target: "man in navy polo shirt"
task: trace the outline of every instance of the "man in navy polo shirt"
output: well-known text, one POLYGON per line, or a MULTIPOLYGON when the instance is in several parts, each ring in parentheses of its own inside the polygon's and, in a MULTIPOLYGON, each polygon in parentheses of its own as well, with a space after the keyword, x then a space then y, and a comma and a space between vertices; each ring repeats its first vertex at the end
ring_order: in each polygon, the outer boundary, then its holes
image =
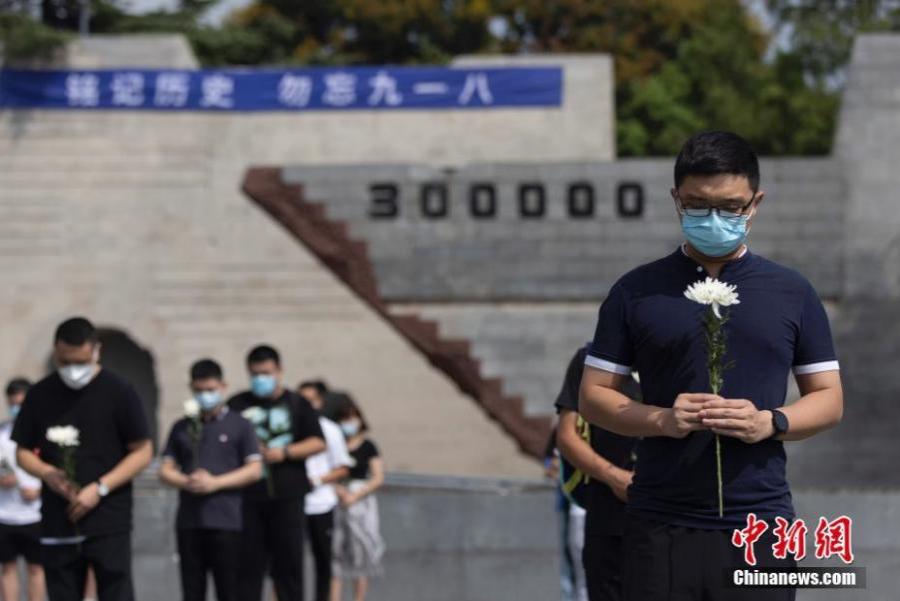
POLYGON ((159 476, 162 482, 179 489, 179 503, 176 520, 176 529, 183 597, 183 601, 205 601, 208 572, 213 576, 218 601, 235 601, 239 579, 242 523, 242 489, 260 479, 262 467, 257 438, 250 423, 225 405, 225 384, 220 364, 210 359, 203 359, 194 363, 190 369, 191 387, 198 414, 184 417, 173 425, 163 455, 159 476))
POLYGON ((785 468, 783 441, 800 441, 837 424, 842 417, 842 389, 827 316, 815 291, 802 275, 751 253, 745 241, 765 193, 759 189, 759 168, 756 154, 745 140, 728 132, 704 132, 687 140, 676 161, 673 197, 686 242, 669 256, 633 270, 617 282, 602 305, 581 386, 580 413, 591 422, 621 435, 642 437, 633 483, 628 490, 624 583, 625 599, 632 601, 724 599, 794 600, 794 589, 733 589, 725 579, 726 568, 746 567, 742 550, 731 544, 732 531, 746 527, 749 512, 769 523, 767 531, 754 545, 758 566, 794 566, 793 558, 775 559, 772 552, 774 517, 793 520, 794 514, 785 468), (721 396, 710 394, 701 317, 705 307, 684 297, 686 286, 710 276, 737 287, 741 304, 730 307, 727 360, 735 366, 726 372, 721 396), (719 517, 714 434, 721 435, 724 517, 719 517), (640 373, 644 405, 619 392, 632 369, 640 373), (792 369, 802 398, 784 407, 788 377, 792 369))

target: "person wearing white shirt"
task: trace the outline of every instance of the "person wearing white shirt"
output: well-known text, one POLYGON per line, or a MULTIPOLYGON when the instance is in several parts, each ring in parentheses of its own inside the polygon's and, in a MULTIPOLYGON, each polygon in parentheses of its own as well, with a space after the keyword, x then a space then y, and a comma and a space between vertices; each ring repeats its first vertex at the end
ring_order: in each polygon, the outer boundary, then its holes
MULTIPOLYGON (((315 595, 316 601, 328 601, 331 578, 333 515, 339 500, 333 483, 346 478, 352 463, 341 428, 332 420, 320 416, 319 421, 326 443, 326 450, 306 458, 306 470, 313 488, 306 496, 304 501, 308 527, 308 534, 314 558, 316 576, 315 595)), ((298 392, 305 397, 317 411, 322 411, 324 403, 323 392, 324 385, 319 382, 306 382, 300 385, 298 392)))
POLYGON ((43 569, 41 563, 40 529, 41 513, 41 482, 20 468, 16 461, 16 445, 10 438, 13 424, 30 385, 24 378, 15 378, 7 384, 6 392, 10 421, 0 425, 0 563, 2 567, 2 597, 7 600, 20 600, 20 588, 18 566, 18 557, 25 557, 28 579, 27 588, 29 601, 43 601, 45 597, 45 586, 43 569))

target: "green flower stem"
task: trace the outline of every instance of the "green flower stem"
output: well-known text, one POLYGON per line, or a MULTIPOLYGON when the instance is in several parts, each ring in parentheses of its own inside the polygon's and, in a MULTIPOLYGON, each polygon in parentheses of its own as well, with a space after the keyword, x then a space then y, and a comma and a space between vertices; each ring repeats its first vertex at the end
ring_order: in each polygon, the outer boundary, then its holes
POLYGON ((192 443, 192 461, 194 468, 190 473, 200 468, 200 448, 202 437, 202 433, 203 425, 200 417, 191 418, 190 430, 189 431, 192 443))
POLYGON ((718 496, 719 518, 723 517, 723 487, 722 468, 721 449, 720 438, 718 434, 715 435, 716 451, 717 482, 718 488, 718 496))
MULTIPOLYGON (((704 317, 704 331, 708 357, 707 363, 710 384, 713 394, 719 395, 724 384, 723 372, 733 366, 733 362, 723 364, 727 348, 724 326, 729 316, 723 310, 721 318, 716 317, 711 306, 704 317)), ((720 436, 715 433, 716 453, 716 464, 718 503, 719 517, 724 517, 723 482, 721 444, 720 436)))

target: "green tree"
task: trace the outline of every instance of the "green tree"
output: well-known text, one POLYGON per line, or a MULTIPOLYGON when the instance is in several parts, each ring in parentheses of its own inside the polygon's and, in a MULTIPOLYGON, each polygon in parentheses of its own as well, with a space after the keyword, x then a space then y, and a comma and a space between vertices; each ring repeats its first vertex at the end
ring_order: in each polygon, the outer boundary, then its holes
POLYGON ((14 64, 37 60, 50 60, 57 51, 61 50, 67 39, 66 35, 44 25, 32 17, 30 10, 30 3, 26 0, 0 0, 0 45, 4 62, 14 64))
POLYGON ((264 25, 266 21, 276 19, 292 30, 290 36, 278 38, 279 55, 289 57, 293 61, 310 64, 383 64, 444 63, 457 54, 481 51, 489 47, 493 40, 488 29, 492 6, 488 0, 310 0, 300 3, 290 0, 260 0, 234 16, 231 24, 254 30, 264 25))
POLYGON ((809 82, 802 77, 803 65, 793 56, 779 54, 767 61, 770 37, 739 0, 684 0, 677 2, 658 0, 613 0, 601 3, 584 0, 560 0, 551 4, 537 0, 499 0, 499 13, 506 25, 501 47, 510 52, 608 52, 614 57, 616 72, 617 130, 618 153, 623 156, 666 155, 676 152, 685 138, 699 129, 721 128, 740 132, 765 154, 794 154, 827 153, 832 143, 837 96, 817 82, 809 82))
POLYGON ((766 4, 775 23, 777 35, 786 39, 794 60, 807 78, 824 83, 841 84, 843 68, 849 60, 855 35, 859 32, 900 31, 900 0, 767 0, 766 4))

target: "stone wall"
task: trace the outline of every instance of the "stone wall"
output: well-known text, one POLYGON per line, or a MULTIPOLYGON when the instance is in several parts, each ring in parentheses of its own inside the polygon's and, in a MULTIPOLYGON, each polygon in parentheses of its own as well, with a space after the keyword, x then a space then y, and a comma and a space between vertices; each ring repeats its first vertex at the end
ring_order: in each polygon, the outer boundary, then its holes
MULTIPOLYGON (((284 183, 302 185, 305 199, 323 204, 329 216, 348 225, 352 236, 366 242, 382 296, 390 302, 600 301, 617 278, 629 270, 673 251, 682 238, 671 197, 673 158, 589 163, 473 163, 448 172, 425 164, 399 165, 334 165, 326 167, 287 167, 283 174, 284 183), (523 211, 535 213, 543 197, 543 216, 523 216, 523 211), (593 197, 593 213, 581 218, 574 213, 585 211, 593 197), (387 214, 393 198, 396 216, 373 216, 387 214), (478 216, 482 213, 493 203, 494 216, 478 216)), ((764 159, 762 188, 767 192, 750 238, 755 251, 803 272, 826 298, 839 295, 842 285, 844 183, 836 161, 828 159, 764 159)))
MULTIPOLYGON (((386 540, 385 575, 372 581, 371 601, 516 601, 558 598, 558 538, 553 491, 546 483, 530 480, 455 479, 389 474, 387 485, 378 495, 383 536, 386 540)), ((821 601, 838 598, 844 601, 894 601, 896 597, 896 571, 900 566, 900 548, 895 530, 884 526, 896 523, 900 498, 896 491, 862 490, 810 490, 800 488, 793 493, 798 515, 814 525, 820 515, 832 519, 843 513, 854 518, 854 567, 866 567, 867 588, 863 590, 825 591, 798 591, 797 601, 821 601)), ((147 473, 137 491, 134 544, 137 597, 143 601, 170 601, 180 595, 173 530, 176 499, 173 493, 154 484, 152 473, 147 473)), ((836 564, 809 557, 803 563, 814 568, 836 564)))

